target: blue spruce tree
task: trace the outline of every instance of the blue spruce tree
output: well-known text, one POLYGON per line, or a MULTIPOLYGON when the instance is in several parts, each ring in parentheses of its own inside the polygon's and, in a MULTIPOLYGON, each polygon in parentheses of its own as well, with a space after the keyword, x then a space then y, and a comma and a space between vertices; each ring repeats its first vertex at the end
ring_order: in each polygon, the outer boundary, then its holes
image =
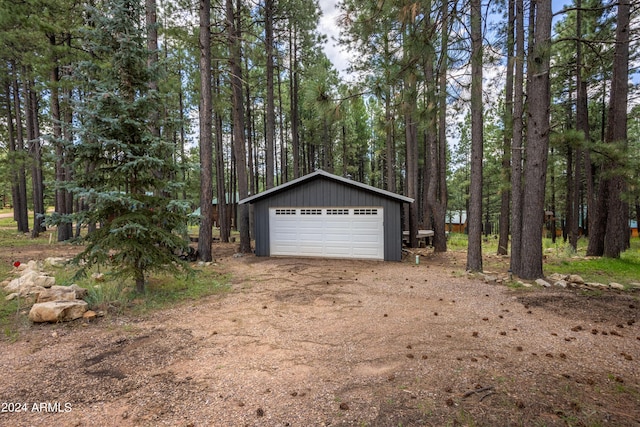
POLYGON ((152 53, 146 48, 145 39, 144 15, 138 0, 113 0, 102 4, 102 9, 95 7, 87 10, 87 24, 82 31, 84 46, 90 54, 89 59, 79 63, 74 71, 75 78, 80 81, 81 95, 76 106, 77 116, 76 176, 74 192, 88 207, 78 220, 88 224, 99 224, 86 238, 86 248, 76 259, 83 262, 82 272, 94 265, 106 265, 115 275, 135 280, 137 292, 144 292, 146 277, 150 271, 162 271, 178 274, 188 268, 178 257, 187 248, 186 231, 186 217, 188 206, 169 197, 176 189, 169 177, 175 176, 171 144, 152 130, 162 128, 162 123, 155 122, 160 115, 156 114, 162 102, 161 96, 150 83, 158 79, 159 68, 147 60, 152 53))

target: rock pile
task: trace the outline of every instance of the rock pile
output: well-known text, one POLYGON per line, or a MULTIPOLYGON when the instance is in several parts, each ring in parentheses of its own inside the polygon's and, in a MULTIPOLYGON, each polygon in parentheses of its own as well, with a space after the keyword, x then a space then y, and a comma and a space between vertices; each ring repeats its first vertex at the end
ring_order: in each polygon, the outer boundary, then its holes
POLYGON ((553 285, 564 288, 581 288, 594 290, 601 289, 607 289, 624 290, 626 286, 615 282, 611 282, 606 284, 595 282, 587 282, 580 276, 576 274, 567 274, 553 273, 548 278, 550 282, 545 280, 543 286, 548 287, 553 285))
POLYGON ((59 258, 48 258, 44 263, 33 261, 20 265, 16 268, 17 278, 1 283, 8 294, 6 300, 21 298, 33 305, 29 313, 29 319, 34 322, 57 322, 74 320, 83 317, 88 309, 88 304, 83 299, 87 294, 87 290, 74 284, 70 286, 55 286, 55 277, 48 275, 44 270, 44 265, 53 266, 63 265, 67 261, 59 258))
MULTIPOLYGON (((595 282, 587 282, 580 276, 576 274, 566 274, 554 273, 546 278, 535 279, 535 284, 544 287, 550 287, 555 286, 563 288, 577 288, 591 290, 624 290, 628 288, 623 285, 615 282, 611 282, 607 284, 595 282)), ((501 277, 492 273, 479 273, 479 277, 487 283, 495 282, 496 283, 506 283, 512 280, 508 277, 501 277)), ((640 289, 640 283, 629 283, 629 289, 640 289)), ((533 286, 530 284, 522 281, 518 281, 519 284, 526 287, 533 286)))

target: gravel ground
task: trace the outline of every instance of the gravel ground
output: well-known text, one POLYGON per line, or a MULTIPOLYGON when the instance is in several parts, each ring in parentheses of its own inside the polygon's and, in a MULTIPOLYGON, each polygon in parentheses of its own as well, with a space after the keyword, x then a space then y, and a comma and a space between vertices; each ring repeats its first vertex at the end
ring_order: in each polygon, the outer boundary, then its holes
POLYGON ((0 426, 304 426, 583 425, 640 426, 640 361, 639 294, 613 291, 590 294, 572 290, 514 289, 465 276, 461 254, 425 255, 420 264, 311 259, 232 257, 229 253, 209 268, 231 273, 232 291, 137 318, 108 315, 94 322, 31 326, 16 342, 1 341, 0 426))

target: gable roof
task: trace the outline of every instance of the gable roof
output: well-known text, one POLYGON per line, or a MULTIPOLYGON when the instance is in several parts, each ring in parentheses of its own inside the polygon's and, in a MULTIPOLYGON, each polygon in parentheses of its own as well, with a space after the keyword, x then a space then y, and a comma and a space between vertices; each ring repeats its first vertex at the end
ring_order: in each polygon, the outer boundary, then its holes
POLYGON ((325 178, 331 180, 353 187, 381 195, 381 196, 396 200, 400 202, 411 203, 415 200, 414 199, 387 191, 355 181, 326 172, 322 170, 316 170, 316 171, 288 182, 239 201, 239 204, 251 203, 264 198, 268 197, 273 194, 281 192, 289 188, 303 184, 305 182, 318 178, 325 178))

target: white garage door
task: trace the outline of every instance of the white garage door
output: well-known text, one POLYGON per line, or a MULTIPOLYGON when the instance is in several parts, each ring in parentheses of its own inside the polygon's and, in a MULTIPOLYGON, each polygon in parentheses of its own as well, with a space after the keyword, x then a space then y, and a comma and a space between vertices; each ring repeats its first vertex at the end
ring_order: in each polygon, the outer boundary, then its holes
POLYGON ((306 256, 340 258, 373 259, 384 260, 383 208, 379 207, 365 208, 269 208, 270 252, 271 256, 306 256))

